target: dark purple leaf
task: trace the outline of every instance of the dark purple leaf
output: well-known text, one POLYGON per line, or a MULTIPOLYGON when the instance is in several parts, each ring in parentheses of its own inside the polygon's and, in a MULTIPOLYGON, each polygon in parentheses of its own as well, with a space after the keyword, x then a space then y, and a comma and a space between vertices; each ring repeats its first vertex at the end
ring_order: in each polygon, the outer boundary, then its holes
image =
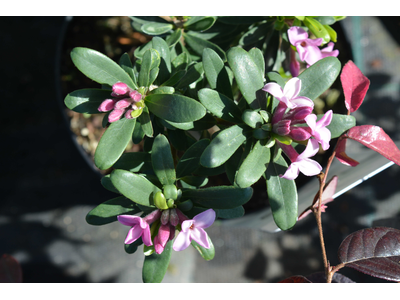
MULTIPOLYGON (((318 273, 314 273, 307 276, 305 277, 313 283, 326 283, 326 277, 324 272, 316 272, 318 273)), ((335 283, 356 283, 347 277, 341 274, 336 272, 333 276, 332 281, 330 282, 335 283)))
POLYGON ((342 72, 340 77, 345 97, 345 104, 347 109, 352 112, 356 111, 362 103, 370 84, 369 80, 352 61, 349 61, 343 68, 342 72))
POLYGON ((2 254, 4 255, 0 258, 0 283, 21 283, 22 281, 22 271, 20 265, 12 256, 6 254, 2 254))
POLYGON ((336 146, 336 152, 335 157, 342 163, 346 165, 354 167, 358 165, 360 163, 355 160, 351 158, 345 153, 346 144, 346 140, 345 138, 339 140, 337 145, 336 146))
POLYGON ((393 281, 400 281, 400 230, 387 227, 376 227, 357 231, 348 236, 342 243, 339 248, 338 253, 340 262, 359 271, 375 277, 393 281))
POLYGON ((357 141, 368 147, 373 150, 379 153, 388 159, 399 165, 400 165, 400 151, 389 136, 385 133, 383 129, 377 126, 369 125, 363 125, 361 126, 355 126, 348 130, 348 131, 345 135, 346 137, 357 141))
POLYGON ((306 277, 299 275, 295 275, 297 276, 292 276, 281 281, 278 283, 312 283, 306 277))

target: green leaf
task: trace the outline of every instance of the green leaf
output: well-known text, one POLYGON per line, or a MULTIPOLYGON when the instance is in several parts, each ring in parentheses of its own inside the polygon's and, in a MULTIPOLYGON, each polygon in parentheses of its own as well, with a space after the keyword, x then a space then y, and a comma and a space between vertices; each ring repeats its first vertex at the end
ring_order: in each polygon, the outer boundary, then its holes
POLYGON ((120 170, 116 169, 111 174, 111 180, 113 184, 118 190, 121 194, 130 199, 136 203, 145 206, 153 206, 153 196, 156 192, 160 191, 160 189, 143 177, 125 170, 120 170))
POLYGON ((121 57, 119 61, 119 64, 124 71, 127 72, 129 76, 130 76, 136 87, 135 89, 139 88, 137 86, 136 78, 133 71, 133 66, 129 56, 127 53, 124 53, 121 57))
POLYGON ((111 181, 110 174, 107 174, 101 178, 101 183, 104 188, 110 191, 115 193, 120 194, 118 190, 114 187, 111 181))
POLYGON ((200 79, 201 79, 204 73, 202 61, 198 63, 193 64, 195 65, 190 66, 185 75, 179 82, 177 86, 176 87, 177 89, 181 89, 186 87, 190 85, 191 83, 195 82, 200 79))
POLYGON ((141 26, 141 30, 145 33, 149 35, 160 35, 168 32, 173 29, 173 25, 172 24, 164 23, 153 22, 149 22, 147 23, 146 23, 141 26))
POLYGON ((102 225, 117 221, 117 216, 124 214, 134 214, 142 211, 137 207, 135 203, 128 199, 123 196, 121 196, 104 202, 93 209, 87 214, 86 219, 86 223, 93 225, 102 225))
POLYGON ((257 48, 251 48, 248 53, 259 68, 262 75, 264 76, 265 72, 265 63, 263 54, 261 50, 257 48))
POLYGON ((192 122, 179 123, 168 121, 165 120, 166 123, 173 126, 174 127, 183 130, 192 130, 199 131, 208 129, 216 125, 216 121, 214 117, 207 113, 204 117, 199 120, 192 122))
POLYGON ((151 42, 152 44, 152 48, 156 50, 159 53, 161 61, 160 61, 158 78, 157 78, 156 82, 159 85, 164 82, 170 77, 171 71, 171 61, 170 50, 168 44, 162 38, 158 37, 154 37, 151 42))
MULTIPOLYGON (((331 139, 336 138, 343 134, 343 133, 356 125, 356 120, 353 116, 349 115, 333 114, 331 123, 326 128, 330 129, 331 135, 331 139)), ((321 119, 324 115, 317 115, 317 121, 321 119)))
POLYGON ((305 18, 303 21, 304 23, 314 35, 318 38, 322 38, 323 40, 323 44, 325 44, 329 42, 330 40, 330 36, 328 32, 324 26, 319 22, 317 20, 310 17, 305 17, 305 18))
POLYGON ((74 111, 79 113, 94 114, 101 113, 98 108, 102 102, 106 99, 111 97, 110 91, 101 89, 83 89, 77 90, 72 92, 67 95, 64 101, 65 105, 70 109, 74 111))
POLYGON ((142 152, 130 152, 126 153, 123 153, 116 163, 112 166, 116 169, 120 169, 125 170, 132 172, 138 172, 146 162, 151 162, 151 155, 150 153, 142 152))
POLYGON ((310 98, 312 100, 314 100, 329 88, 333 84, 340 72, 341 68, 341 64, 339 60, 335 57, 327 57, 323 59, 318 61, 314 64, 301 73, 298 77, 302 81, 301 90, 298 96, 302 96, 310 98))
POLYGON ((154 94, 152 95, 148 95, 145 99, 145 104, 153 114, 162 119, 174 122, 181 123, 190 122, 198 120, 202 118, 206 114, 206 110, 203 105, 191 98, 184 96, 175 94, 171 95, 169 94, 154 94))
POLYGON ((225 209, 230 209, 244 204, 250 200, 254 191, 251 187, 243 188, 238 188, 231 186, 219 186, 217 187, 212 187, 201 189, 194 189, 186 190, 182 192, 182 199, 190 199, 194 203, 206 208, 225 209))
POLYGON ((149 256, 145 256, 142 272, 142 278, 144 283, 161 283, 164 277, 168 267, 170 261, 172 250, 172 241, 168 241, 162 253, 160 254, 154 253, 149 256))
POLYGON ((186 74, 186 70, 180 70, 175 73, 165 82, 161 84, 161 87, 166 86, 175 86, 186 74))
POLYGON ((204 150, 210 143, 210 139, 201 139, 188 148, 186 152, 183 154, 176 167, 176 175, 179 179, 184 176, 189 175, 196 170, 199 166, 200 161, 200 157, 204 150))
POLYGON ((237 47, 233 47, 228 51, 227 56, 228 62, 234 74, 236 81, 241 92, 243 96, 252 109, 262 109, 266 107, 265 92, 261 93, 256 93, 264 87, 264 83, 263 76, 260 69, 256 64, 252 58, 244 49, 237 47))
POLYGON ((71 52, 71 58, 75 66, 84 74, 91 79, 101 84, 106 84, 111 86, 118 82, 123 82, 127 84, 130 88, 136 89, 136 85, 131 78, 119 65, 109 58, 103 54, 97 51, 91 49, 80 47, 75 47, 71 52))
POLYGON ((162 185, 171 185, 175 184, 176 178, 175 169, 172 155, 169 142, 167 138, 163 135, 159 134, 155 139, 153 143, 151 157, 152 161, 153 169, 157 177, 162 185))
POLYGON ((138 117, 138 121, 140 122, 143 132, 144 130, 145 135, 149 137, 153 137, 153 130, 152 123, 150 117, 149 112, 147 107, 144 107, 143 110, 142 114, 138 117))
POLYGON ((197 188, 205 186, 208 182, 208 178, 207 177, 191 176, 185 176, 180 179, 180 183, 181 182, 183 188, 197 188))
POLYGON ((145 134, 141 126, 140 122, 136 122, 136 123, 132 136, 132 142, 135 144, 139 144, 143 139, 145 135, 145 134))
POLYGON ((213 50, 220 56, 223 61, 226 61, 226 57, 225 53, 220 47, 215 44, 200 38, 194 36, 189 33, 183 33, 183 34, 185 41, 190 48, 196 53, 201 56, 203 53, 204 49, 209 48, 213 50))
POLYGON ((139 246, 143 244, 143 240, 141 239, 139 239, 130 244, 124 244, 124 249, 126 253, 131 254, 135 253, 137 250, 138 246, 139 246))
POLYGON ((207 88, 203 88, 198 92, 198 96, 201 103, 214 115, 227 121, 231 122, 240 123, 241 121, 241 111, 238 107, 234 102, 234 101, 230 99, 224 95, 219 93, 216 91, 207 88))
POLYGON ((196 242, 193 240, 191 241, 191 245, 195 248, 206 261, 209 261, 213 259, 215 255, 215 249, 213 244, 209 236, 207 234, 208 241, 210 245, 210 248, 208 249, 201 246, 196 242))
POLYGON ((149 87, 153 82, 155 78, 153 78, 155 74, 152 74, 153 70, 157 71, 160 64, 161 59, 160 58, 160 54, 154 49, 149 49, 144 53, 139 74, 138 82, 139 86, 149 87))
POLYGON ((205 75, 209 84, 212 89, 214 89, 232 99, 233 99, 232 88, 230 79, 226 68, 225 67, 224 63, 218 54, 214 50, 207 48, 203 52, 202 59, 205 75))
POLYGON ((228 209, 216 209, 217 218, 227 219, 238 218, 243 216, 245 212, 243 206, 239 206, 234 208, 228 209))
POLYGON ((270 149, 266 147, 262 141, 258 140, 251 151, 246 158, 245 158, 238 171, 235 178, 235 182, 239 187, 243 188, 248 187, 252 185, 257 182, 266 170, 270 161, 270 149))
POLYGON ((188 65, 189 61, 187 53, 183 52, 173 59, 172 63, 173 73, 174 73, 180 70, 186 70, 186 69, 188 65))
POLYGON ((166 38, 166 42, 170 48, 176 45, 181 38, 182 36, 182 29, 178 28, 173 32, 173 33, 166 38))
POLYGON ((185 30, 202 31, 204 31, 212 27, 216 20, 215 17, 206 16, 208 17, 200 16, 193 16, 195 17, 191 17, 188 21, 184 23, 184 26, 185 30))
POLYGON ((245 128, 238 125, 235 125, 223 130, 211 141, 210 145, 206 148, 201 156, 200 161, 201 165, 207 168, 215 168, 220 166, 228 160, 233 154, 246 140, 246 132, 245 128))
POLYGON ((148 94, 172 94, 176 91, 175 90, 173 87, 167 86, 163 86, 159 87, 155 89, 150 91, 148 94))
POLYGON ((287 164, 284 158, 281 155, 274 163, 270 163, 266 171, 267 189, 268 197, 274 220, 278 227, 283 230, 289 230, 294 226, 297 220, 298 212, 298 198, 296 186, 294 180, 289 180, 279 177, 279 175, 284 174, 287 168, 287 164))
POLYGON ((255 26, 245 33, 242 36, 239 41, 239 45, 245 46, 252 45, 253 45, 260 41, 264 39, 270 29, 271 30, 273 27, 273 23, 269 22, 265 23, 255 26))
POLYGON ((101 170, 105 170, 111 167, 119 158, 122 154, 126 148, 128 144, 131 139, 136 122, 136 119, 129 119, 123 118, 114 122, 109 126, 102 136, 98 145, 95 152, 94 159, 95 165, 101 170))
POLYGON ((249 25, 255 23, 260 22, 266 19, 268 17, 260 16, 219 16, 218 19, 218 21, 223 23, 226 24, 232 25, 239 24, 247 24, 249 25))

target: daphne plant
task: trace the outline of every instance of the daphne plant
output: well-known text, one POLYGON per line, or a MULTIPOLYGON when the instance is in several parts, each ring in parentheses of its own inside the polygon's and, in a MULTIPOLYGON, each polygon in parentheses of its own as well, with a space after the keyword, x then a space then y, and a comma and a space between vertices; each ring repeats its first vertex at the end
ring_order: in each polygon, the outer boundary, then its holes
MULTIPOLYGON (((207 261, 214 257, 215 251, 212 241, 204 229, 210 227, 216 219, 240 218, 244 215, 244 206, 252 197, 254 184, 261 180, 266 182, 268 199, 275 223, 282 230, 289 230, 304 216, 313 211, 320 226, 321 213, 331 199, 332 187, 324 191, 327 171, 335 155, 341 161, 350 165, 356 165, 345 153, 345 138, 351 138, 361 142, 399 164, 399 151, 382 131, 356 126, 355 118, 349 114, 358 108, 365 94, 359 92, 358 84, 366 92, 365 81, 351 78, 355 74, 361 79, 359 70, 350 62, 343 69, 341 77, 349 113, 341 115, 330 110, 322 114, 314 114, 314 100, 331 87, 341 72, 341 64, 331 43, 336 41, 336 34, 330 26, 342 17, 173 17, 166 19, 155 17, 132 17, 132 25, 135 30, 154 36, 151 41, 135 50, 133 61, 127 53, 123 54, 118 64, 99 52, 84 48, 74 48, 70 56, 76 67, 87 76, 102 85, 100 89, 82 89, 66 95, 65 103, 68 108, 81 113, 105 113, 103 125, 106 129, 97 147, 93 162, 99 169, 109 171, 101 180, 103 187, 116 193, 116 197, 101 204, 89 212, 86 219, 89 224, 102 225, 117 221, 129 227, 125 243, 126 253, 134 253, 144 243, 143 282, 161 282, 168 266, 172 250, 181 251, 192 245, 207 261), (298 198, 295 180, 301 174, 320 177, 320 193, 316 196, 308 210, 298 217, 298 198), (325 151, 333 146, 332 140, 338 138, 338 142, 324 174, 321 165, 312 158, 320 151, 325 151), (213 177, 225 173, 230 185, 213 184, 213 177), (124 153, 129 141, 140 145, 141 151, 124 153), (300 71, 295 51, 303 62, 307 63, 306 69, 300 71)), ((325 266, 328 282, 335 272, 326 261, 325 266)))

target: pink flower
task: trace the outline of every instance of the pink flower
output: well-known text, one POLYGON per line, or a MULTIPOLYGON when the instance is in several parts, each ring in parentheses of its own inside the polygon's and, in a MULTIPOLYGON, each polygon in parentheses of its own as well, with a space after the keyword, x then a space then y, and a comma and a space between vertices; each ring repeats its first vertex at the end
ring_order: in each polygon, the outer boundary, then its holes
POLYGON ((129 215, 121 215, 117 216, 118 221, 122 224, 128 226, 133 226, 128 232, 127 236, 125 240, 125 244, 131 244, 142 236, 143 243, 148 246, 153 245, 151 238, 150 228, 149 224, 160 218, 161 214, 161 211, 157 209, 145 217, 143 218, 137 216, 129 215))
POLYGON ((311 135, 316 139, 311 141, 315 142, 315 140, 321 144, 323 150, 326 150, 330 148, 329 142, 331 138, 331 132, 325 127, 328 126, 331 122, 333 114, 331 109, 329 111, 325 113, 323 117, 317 122, 317 117, 315 114, 311 114, 306 117, 305 116, 305 120, 310 129, 311 133, 311 135))
POLYGON ((216 218, 216 214, 214 210, 209 209, 197 215, 192 219, 184 220, 181 225, 181 229, 182 229, 176 238, 173 245, 173 249, 176 251, 181 251, 187 248, 190 244, 192 240, 196 241, 199 245, 205 248, 210 248, 208 240, 208 236, 204 229, 212 225, 216 218))
POLYGON ((298 96, 301 90, 301 81, 298 77, 294 77, 288 81, 283 90, 277 83, 271 82, 266 84, 262 90, 267 92, 273 96, 280 101, 286 104, 287 107, 291 109, 297 107, 308 106, 313 107, 314 105, 313 101, 306 97, 298 96))
POLYGON ((318 143, 316 144, 309 140, 307 144, 306 149, 299 155, 294 149, 291 145, 285 145, 278 142, 279 145, 292 162, 286 171, 284 175, 280 175, 280 177, 285 179, 292 180, 298 177, 300 171, 307 176, 314 176, 320 173, 322 169, 319 163, 308 158, 314 156, 318 152, 319 148, 318 143))

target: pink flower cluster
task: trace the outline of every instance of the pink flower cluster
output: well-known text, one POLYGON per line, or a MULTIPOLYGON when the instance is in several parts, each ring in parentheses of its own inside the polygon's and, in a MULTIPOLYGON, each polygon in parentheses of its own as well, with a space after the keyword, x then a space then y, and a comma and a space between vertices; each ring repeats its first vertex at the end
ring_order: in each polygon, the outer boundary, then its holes
MULTIPOLYGON (((318 47, 322 45, 323 40, 322 38, 314 39, 308 39, 308 33, 300 27, 294 26, 289 28, 288 33, 288 37, 291 44, 296 47, 300 60, 306 62, 308 67, 312 65, 316 62, 326 57, 331 56, 337 57, 340 51, 336 50, 333 50, 334 44, 333 42, 328 43, 327 47, 321 49, 318 47)), ((295 54, 293 48, 291 52, 291 58, 290 69, 292 76, 298 76, 300 69, 300 64, 296 61, 295 54)))
POLYGON ((332 110, 326 112, 324 116, 318 121, 316 115, 311 113, 314 105, 312 100, 306 97, 298 96, 301 90, 301 79, 294 77, 288 81, 283 89, 276 83, 271 82, 266 84, 263 89, 280 101, 272 117, 271 123, 273 132, 281 136, 287 136, 292 139, 298 141, 304 141, 308 140, 306 148, 301 154, 298 154, 292 145, 287 145, 277 141, 278 145, 292 162, 285 174, 280 177, 291 180, 297 178, 299 171, 308 176, 313 176, 319 174, 322 169, 318 162, 309 159, 318 152, 320 143, 323 150, 328 150, 331 137, 330 131, 326 128, 330 123, 332 119, 332 110))
POLYGON ((101 112, 106 112, 111 111, 108 117, 110 123, 114 122, 120 119, 125 114, 125 118, 132 119, 132 113, 133 111, 141 108, 139 103, 142 99, 142 95, 136 90, 129 88, 126 84, 122 82, 117 82, 112 87, 112 91, 111 96, 114 98, 104 100, 101 104, 98 109, 101 112))
POLYGON ((143 218, 137 216, 127 215, 121 215, 117 217, 119 222, 124 225, 131 227, 125 240, 125 244, 130 244, 142 237, 143 242, 146 246, 150 246, 154 245, 154 251, 158 254, 162 253, 168 241, 174 239, 175 235, 176 226, 180 224, 181 230, 174 242, 173 247, 174 251, 181 251, 187 248, 190 244, 192 240, 196 241, 199 245, 209 249, 210 245, 208 240, 208 236, 204 229, 212 225, 216 217, 215 210, 209 209, 197 215, 192 220, 187 217, 177 208, 171 209, 163 210, 157 209, 143 218), (151 232, 153 231, 157 234, 152 239, 151 232), (155 228, 150 229, 151 222, 155 228), (161 222, 153 223, 158 220, 161 222))

